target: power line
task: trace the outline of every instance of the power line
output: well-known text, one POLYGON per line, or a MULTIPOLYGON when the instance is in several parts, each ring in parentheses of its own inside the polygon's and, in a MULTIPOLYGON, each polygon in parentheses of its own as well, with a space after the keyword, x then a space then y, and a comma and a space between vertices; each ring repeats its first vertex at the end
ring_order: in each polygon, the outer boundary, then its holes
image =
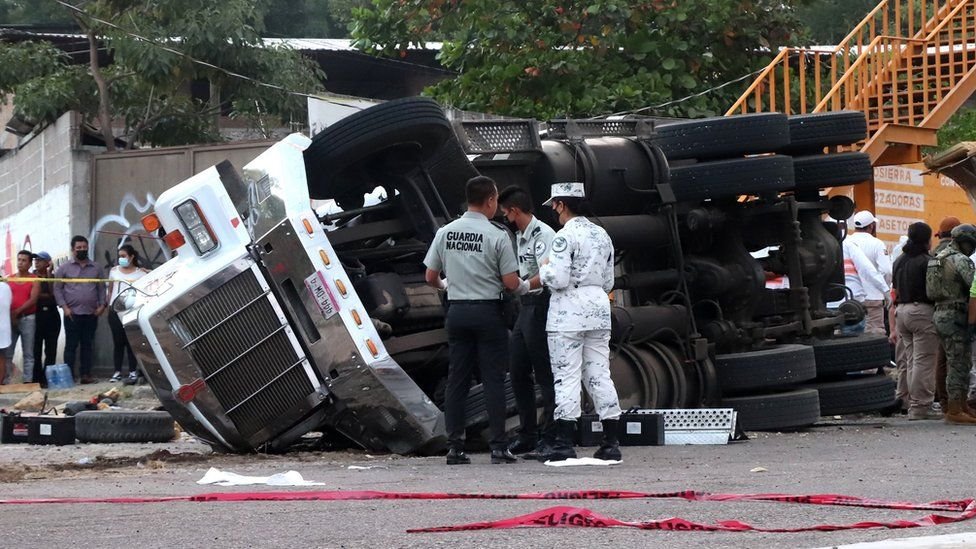
POLYGON ((279 85, 264 82, 196 58, 181 51, 130 31, 120 26, 92 15, 77 7, 62 0, 54 0, 59 4, 71 10, 90 20, 120 31, 130 37, 186 59, 194 63, 220 72, 230 77, 250 82, 258 86, 276 90, 291 95, 315 99, 342 106, 361 110, 363 108, 336 101, 332 101, 316 95, 291 90, 279 85))
POLYGON ((618 116, 630 114, 638 114, 642 112, 658 110, 672 105, 679 104, 692 99, 703 96, 712 92, 717 91, 731 85, 745 80, 755 76, 767 69, 765 67, 710 88, 681 98, 656 105, 641 108, 632 110, 619 112, 606 115, 600 115, 592 117, 593 119, 614 116, 618 116))

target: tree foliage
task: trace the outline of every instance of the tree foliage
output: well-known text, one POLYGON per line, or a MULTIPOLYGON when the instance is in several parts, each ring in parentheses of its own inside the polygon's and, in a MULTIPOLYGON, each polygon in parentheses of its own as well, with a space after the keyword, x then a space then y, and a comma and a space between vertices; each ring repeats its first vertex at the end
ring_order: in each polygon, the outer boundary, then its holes
MULTIPOLYGON (((258 30, 264 14, 255 0, 223 0, 219 3, 188 0, 93 0, 78 4, 84 13, 72 14, 79 26, 90 35, 93 42, 111 54, 112 64, 103 67, 98 62, 86 67, 71 65, 68 58, 46 43, 6 44, 0 51, 0 92, 14 94, 17 112, 37 122, 48 121, 68 110, 78 110, 90 121, 99 120, 99 105, 107 109, 109 118, 125 126, 122 136, 130 143, 147 142, 160 146, 217 140, 216 123, 221 111, 253 122, 260 127, 275 127, 293 120, 305 120, 306 99, 259 83, 305 93, 321 89, 322 71, 295 51, 262 46, 258 30), (193 84, 211 87, 211 97, 193 97, 189 92, 193 84)), ((106 125, 102 119, 99 124, 105 135, 106 125)))
MULTIPOLYGON (((439 57, 442 64, 461 73, 456 80, 442 82, 427 91, 438 100, 459 108, 541 118, 600 115, 615 111, 627 111, 676 99, 741 76, 765 65, 777 47, 795 41, 797 25, 791 0, 652 0, 641 2, 614 0, 595 2, 575 0, 374 0, 371 7, 353 10, 355 43, 364 50, 392 55, 414 46, 434 41, 443 42, 439 57)), ((720 113, 730 105, 743 87, 734 86, 663 109, 662 114, 697 116, 720 113)))

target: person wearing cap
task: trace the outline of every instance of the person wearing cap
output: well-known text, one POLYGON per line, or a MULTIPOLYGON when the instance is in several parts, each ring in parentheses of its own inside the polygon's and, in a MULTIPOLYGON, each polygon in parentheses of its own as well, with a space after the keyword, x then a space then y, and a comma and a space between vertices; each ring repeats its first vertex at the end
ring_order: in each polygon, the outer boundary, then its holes
POLYGON ((934 323, 946 354, 947 367, 946 386, 948 401, 944 416, 946 423, 976 425, 976 413, 969 409, 966 402, 969 385, 969 374, 971 367, 971 342, 969 326, 970 318, 967 310, 974 278, 974 264, 969 256, 976 252, 976 226, 962 223, 951 230, 952 242, 929 262, 926 275, 926 295, 935 302, 934 323))
POLYGON ((609 369, 609 348, 611 321, 609 293, 614 286, 614 250, 611 239, 605 230, 585 217, 585 194, 582 182, 553 184, 550 199, 543 204, 551 206, 563 227, 553 239, 549 255, 540 268, 540 280, 552 293, 547 321, 550 356, 554 378, 556 437, 550 453, 542 459, 558 461, 576 457, 573 447, 577 421, 581 415, 581 386, 585 386, 602 423, 603 443, 593 456, 598 459, 621 460, 617 437, 619 418, 621 414, 618 397, 609 369))
MULTIPOLYGON (((47 384, 45 372, 46 366, 55 364, 59 337, 61 330, 61 319, 53 292, 52 283, 43 281, 38 284, 39 290, 37 304, 36 320, 33 355, 35 359, 35 365, 33 381, 46 388, 47 384)), ((34 274, 40 279, 51 278, 52 257, 48 252, 42 251, 34 254, 34 274)))
MULTIPOLYGON (((935 397, 936 401, 939 402, 943 410, 947 409, 946 377, 947 373, 946 366, 946 357, 940 341, 937 351, 936 359, 935 376, 936 380, 935 397)), ((956 216, 947 216, 940 222, 939 231, 936 236, 940 239, 931 255, 936 256, 952 242, 951 231, 962 222, 956 216)))
MULTIPOLYGON (((521 307, 510 340, 510 377, 520 419, 519 437, 508 447, 514 453, 522 453, 524 459, 536 459, 546 454, 554 441, 554 423, 555 395, 546 328, 550 295, 546 289, 540 287, 520 297, 521 307), (537 414, 536 385, 541 395, 542 421, 540 434, 537 414)), ((514 185, 503 190, 499 197, 500 208, 507 221, 515 227, 520 277, 539 286, 539 266, 547 256, 556 231, 533 215, 532 199, 526 191, 514 185)))
POLYGON ((893 303, 891 321, 893 335, 897 333, 898 349, 897 357, 898 369, 898 379, 896 395, 905 403, 909 403, 908 420, 925 420, 942 419, 942 413, 933 408, 935 385, 934 367, 939 338, 933 321, 934 303, 926 294, 926 275, 928 263, 932 258, 927 251, 931 248, 932 229, 924 222, 916 222, 909 226, 903 253, 895 262, 893 268, 893 303))
MULTIPOLYGON (((6 349, 6 358, 12 373, 13 369, 13 359, 18 340, 21 342, 22 354, 22 380, 26 383, 32 382, 34 378, 34 342, 36 322, 36 305, 39 292, 39 285, 31 281, 9 281, 12 297, 10 307, 11 335, 11 343, 6 349)), ((22 279, 32 279, 37 277, 30 272, 33 255, 31 251, 22 250, 17 253, 15 278, 22 279)))
POLYGON ((435 235, 424 261, 427 268, 425 278, 428 285, 447 292, 446 326, 449 350, 449 366, 444 405, 445 422, 448 438, 447 465, 469 464, 470 460, 464 450, 465 408, 473 371, 477 365, 481 376, 489 421, 491 456, 492 464, 513 463, 518 459, 509 451, 505 427, 506 409, 504 390, 504 377, 509 365, 508 328, 503 317, 503 291, 508 290, 523 296, 529 289, 529 282, 519 279, 517 263, 509 232, 491 223, 498 210, 498 192, 494 180, 484 176, 476 176, 466 183, 467 211, 458 219, 440 228, 435 235), (451 283, 441 278, 441 273, 446 274, 451 283))
POLYGON ((933 255, 936 255, 952 242, 951 232, 954 228, 962 223, 960 219, 954 216, 947 216, 940 222, 939 231, 935 236, 936 236, 940 239, 933 252, 933 255))
POLYGON ((884 320, 884 309, 889 298, 892 264, 885 244, 875 236, 877 219, 870 211, 862 210, 854 215, 850 220, 855 230, 844 239, 843 244, 845 263, 845 279, 856 300, 861 302, 867 313, 864 333, 885 335, 884 320))

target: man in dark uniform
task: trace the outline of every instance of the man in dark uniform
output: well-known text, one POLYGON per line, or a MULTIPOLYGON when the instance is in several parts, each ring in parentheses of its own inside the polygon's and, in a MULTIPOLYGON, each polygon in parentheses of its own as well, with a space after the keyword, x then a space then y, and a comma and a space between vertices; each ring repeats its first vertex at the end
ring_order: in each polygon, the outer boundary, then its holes
POLYGON ((449 349, 449 368, 444 407, 449 450, 447 456, 447 465, 468 464, 470 460, 464 452, 465 408, 473 368, 477 363, 482 379, 491 435, 491 463, 512 463, 518 460, 506 447, 504 378, 508 363, 508 330, 503 318, 502 293, 507 289, 520 295, 528 292, 529 284, 518 277, 518 266, 508 233, 490 222, 498 210, 498 190, 492 178, 477 175, 466 183, 467 213, 438 230, 425 258, 427 284, 446 291, 449 304, 446 321, 449 349), (450 281, 440 279, 443 271, 450 281))
MULTIPOLYGON (((523 454, 524 459, 536 460, 541 455, 547 455, 554 436, 555 389, 549 357, 548 336, 546 329, 550 295, 547 289, 540 288, 520 297, 521 307, 511 338, 511 358, 510 369, 511 381, 520 417, 519 437, 509 445, 510 452, 523 454), (540 439, 535 387, 537 383, 540 389, 543 413, 540 439)), ((516 228, 517 252, 520 278, 526 280, 538 279, 540 265, 547 256, 556 232, 533 215, 532 201, 528 193, 515 185, 502 190, 499 198, 500 208, 507 221, 516 228)))

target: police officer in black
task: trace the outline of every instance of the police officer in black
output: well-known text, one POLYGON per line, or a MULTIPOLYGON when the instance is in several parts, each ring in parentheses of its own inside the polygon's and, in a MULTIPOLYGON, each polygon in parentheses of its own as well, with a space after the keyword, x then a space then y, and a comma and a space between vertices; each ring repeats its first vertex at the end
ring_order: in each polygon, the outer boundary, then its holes
MULTIPOLYGON (((534 460, 549 453, 548 449, 554 441, 554 428, 555 390, 549 355, 548 336, 546 329, 550 295, 548 290, 541 287, 521 296, 521 309, 511 336, 511 360, 510 367, 511 381, 520 417, 519 437, 509 445, 509 450, 515 454, 523 454, 522 458, 534 460), (541 433, 537 413, 536 384, 541 397, 542 416, 541 433)), ((534 285, 538 286, 539 267, 546 258, 556 232, 533 215, 532 199, 526 191, 516 186, 510 186, 502 191, 499 198, 501 211, 509 224, 515 229, 519 275, 525 280, 536 280, 534 285)))
POLYGON ((465 408, 474 366, 478 365, 484 387, 491 437, 491 463, 514 463, 517 459, 506 447, 504 378, 508 363, 508 330, 503 318, 502 297, 505 289, 521 295, 528 292, 529 284, 518 277, 518 266, 508 233, 490 222, 498 210, 498 193, 496 183, 490 178, 478 175, 466 183, 467 212, 460 218, 439 229, 425 258, 426 282, 433 287, 446 290, 449 304, 446 321, 449 349, 449 368, 444 407, 449 449, 447 456, 447 465, 468 464, 470 460, 464 452, 465 408), (448 279, 441 279, 442 272, 448 279))

